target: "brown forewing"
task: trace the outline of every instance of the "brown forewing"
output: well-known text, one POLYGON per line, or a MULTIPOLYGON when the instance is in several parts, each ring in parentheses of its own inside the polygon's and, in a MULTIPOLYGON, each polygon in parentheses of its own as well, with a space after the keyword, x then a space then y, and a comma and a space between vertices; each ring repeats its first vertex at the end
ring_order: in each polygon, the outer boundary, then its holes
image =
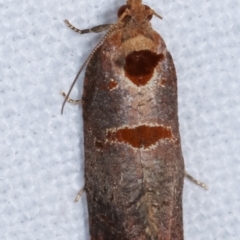
POLYGON ((133 38, 120 30, 115 30, 106 40, 100 48, 96 51, 88 64, 85 77, 83 99, 84 135, 85 159, 85 187, 87 196, 89 215, 91 240, 149 240, 174 240, 183 240, 182 214, 182 194, 184 167, 180 143, 177 109, 177 80, 174 65, 170 54, 166 49, 165 44, 161 37, 154 31, 150 32, 152 38, 138 34, 141 39, 133 38), (144 65, 144 61, 150 62, 148 68, 138 70, 137 66, 144 65), (134 52, 137 57, 137 62, 130 55, 134 52), (147 44, 151 41, 152 45, 147 44))

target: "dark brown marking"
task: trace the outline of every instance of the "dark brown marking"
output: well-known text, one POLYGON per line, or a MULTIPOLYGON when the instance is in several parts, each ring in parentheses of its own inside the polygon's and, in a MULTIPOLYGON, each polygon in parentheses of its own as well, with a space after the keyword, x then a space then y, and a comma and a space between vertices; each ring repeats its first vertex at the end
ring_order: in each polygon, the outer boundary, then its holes
POLYGON ((111 78, 110 82, 109 82, 107 87, 110 91, 117 87, 117 82, 112 79, 111 78))
POLYGON ((167 80, 164 78, 162 78, 160 82, 160 85, 164 87, 165 87, 166 83, 167 80))
POLYGON ((171 129, 163 126, 152 126, 143 125, 133 128, 129 128, 127 127, 113 131, 111 130, 107 132, 107 139, 111 141, 125 143, 130 145, 135 148, 145 148, 145 149, 153 145, 160 140, 165 139, 169 139, 173 138, 172 132, 171 129))
POLYGON ((143 50, 139 51, 134 51, 127 56, 126 58, 125 67, 124 65, 125 74, 134 84, 138 86, 142 86, 146 85, 153 75, 155 67, 157 66, 159 62, 163 60, 164 56, 161 52, 161 54, 156 54, 156 53, 149 50, 143 50))
POLYGON ((115 227, 114 223, 109 220, 105 215, 102 214, 99 216, 101 220, 108 224, 109 226, 114 228, 115 227))
POLYGON ((97 140, 95 141, 95 145, 98 150, 102 150, 103 148, 103 143, 101 141, 97 140))
POLYGON ((116 88, 118 85, 116 81, 112 79, 110 79, 110 81, 106 84, 102 84, 98 86, 103 90, 108 91, 110 90, 110 91, 116 88))

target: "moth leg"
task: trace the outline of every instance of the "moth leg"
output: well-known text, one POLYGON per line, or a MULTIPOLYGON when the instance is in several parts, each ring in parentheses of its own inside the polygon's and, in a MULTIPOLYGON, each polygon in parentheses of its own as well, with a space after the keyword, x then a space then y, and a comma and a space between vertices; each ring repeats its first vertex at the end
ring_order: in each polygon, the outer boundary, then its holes
MULTIPOLYGON (((82 103, 82 100, 80 99, 76 100, 69 98, 68 97, 67 102, 68 102, 72 104, 77 105, 82 103)), ((61 96, 62 95, 65 99, 66 97, 67 96, 65 92, 60 92, 61 96)))
POLYGON ((84 192, 85 191, 85 187, 83 187, 78 193, 74 201, 77 202, 78 202, 80 198, 84 192))
POLYGON ((92 28, 81 30, 73 26, 68 20, 64 20, 64 21, 70 29, 71 29, 76 32, 81 34, 90 33, 92 32, 97 33, 108 30, 112 25, 113 24, 101 24, 103 25, 96 26, 92 28))
POLYGON ((205 184, 199 181, 186 172, 186 169, 184 172, 185 177, 186 177, 191 181, 196 184, 207 190, 208 190, 208 186, 205 184))

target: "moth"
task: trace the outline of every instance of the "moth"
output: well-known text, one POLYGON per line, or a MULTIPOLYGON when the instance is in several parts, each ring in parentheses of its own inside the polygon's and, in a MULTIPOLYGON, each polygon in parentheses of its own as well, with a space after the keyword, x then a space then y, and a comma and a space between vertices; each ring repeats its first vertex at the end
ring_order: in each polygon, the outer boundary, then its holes
POLYGON ((185 171, 179 131, 177 95, 177 79, 173 60, 162 37, 151 27, 150 21, 153 16, 161 18, 156 12, 147 5, 143 5, 141 0, 128 0, 118 11, 118 21, 114 24, 104 24, 91 29, 79 30, 66 21, 67 25, 76 32, 83 33, 107 31, 105 36, 94 49, 78 73, 64 101, 70 101, 69 96, 73 86, 81 72, 86 67, 83 96, 80 101, 82 105, 84 126, 85 180, 84 192, 86 191, 89 215, 90 235, 92 240, 183 240, 182 195, 184 175, 192 179, 185 171))

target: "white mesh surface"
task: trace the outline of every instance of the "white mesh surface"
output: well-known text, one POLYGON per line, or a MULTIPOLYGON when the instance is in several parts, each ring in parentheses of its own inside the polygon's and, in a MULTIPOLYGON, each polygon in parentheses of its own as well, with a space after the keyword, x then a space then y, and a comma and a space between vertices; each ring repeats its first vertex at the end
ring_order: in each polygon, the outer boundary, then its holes
MULTIPOLYGON (((58 93, 62 90, 67 91, 77 71, 103 34, 89 34, 81 36, 66 27, 63 20, 67 19, 73 24, 81 29, 105 23, 115 23, 117 9, 125 1, 109 0, 90 0, 86 1, 74 0, 44 0, 40 1, 28 0, 17 1, 1 0, 0 5, 1 22, 0 27, 0 95, 1 138, 0 150, 0 239, 5 240, 88 240, 86 201, 83 197, 78 204, 73 202, 78 190, 84 185, 83 164, 81 108, 67 104, 63 116, 59 115, 63 98, 58 93)), ((240 51, 240 1, 198 0, 147 0, 143 3, 150 6, 163 17, 163 21, 154 18, 152 22, 155 29, 162 35, 175 62, 178 77, 179 95, 179 113, 183 152, 187 171, 194 176, 209 185, 210 191, 205 191, 186 180, 183 199, 185 240, 240 240, 240 174, 239 158, 240 154, 240 83, 239 79, 240 73, 239 55, 240 51)), ((81 97, 82 75, 72 94, 73 99, 81 97)))

